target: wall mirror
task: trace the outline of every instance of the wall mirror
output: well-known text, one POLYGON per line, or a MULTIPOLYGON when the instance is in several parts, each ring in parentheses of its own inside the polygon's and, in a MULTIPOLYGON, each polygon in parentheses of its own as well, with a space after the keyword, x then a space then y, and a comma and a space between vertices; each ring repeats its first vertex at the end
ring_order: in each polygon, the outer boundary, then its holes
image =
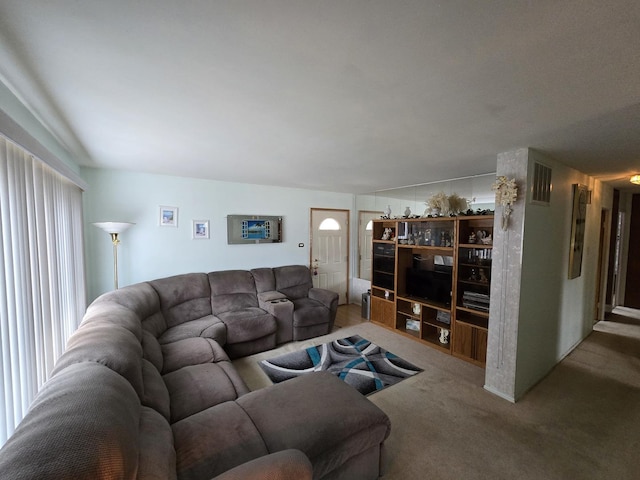
POLYGON ((370 281, 371 277, 371 269, 372 233, 368 226, 373 218, 379 218, 387 208, 391 208, 391 217, 402 217, 408 208, 412 215, 423 215, 427 207, 426 203, 432 196, 442 192, 448 195, 455 193, 459 196, 467 199, 470 203, 470 207, 474 210, 495 209, 495 195, 491 188, 496 177, 495 172, 481 175, 443 181, 432 182, 399 188, 373 192, 356 196, 356 208, 358 212, 358 254, 359 262, 357 275, 360 279, 370 281))

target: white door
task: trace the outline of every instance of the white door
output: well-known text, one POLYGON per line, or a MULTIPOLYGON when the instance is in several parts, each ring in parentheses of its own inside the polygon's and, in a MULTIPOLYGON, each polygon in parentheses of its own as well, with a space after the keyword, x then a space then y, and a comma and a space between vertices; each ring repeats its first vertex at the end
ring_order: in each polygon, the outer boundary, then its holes
POLYGON ((348 276, 349 254, 349 210, 317 209, 311 208, 311 265, 314 273, 313 280, 314 286, 331 290, 339 294, 339 304, 348 304, 348 276))
POLYGON ((372 244, 373 234, 372 221, 381 217, 382 212, 370 211, 359 211, 358 229, 359 245, 359 263, 358 278, 365 280, 371 280, 372 258, 373 249, 372 244))

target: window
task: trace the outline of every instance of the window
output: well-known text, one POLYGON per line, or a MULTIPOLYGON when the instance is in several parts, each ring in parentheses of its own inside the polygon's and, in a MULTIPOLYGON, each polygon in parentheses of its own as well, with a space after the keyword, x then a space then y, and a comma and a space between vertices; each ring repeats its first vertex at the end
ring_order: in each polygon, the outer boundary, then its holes
POLYGON ((341 230, 341 228, 338 222, 338 221, 333 218, 327 218, 321 222, 320 227, 319 225, 319 230, 332 230, 334 231, 341 230))
POLYGON ((0 136, 0 386, 0 446, 5 443, 23 417, 39 388, 48 378, 55 362, 64 350, 67 339, 76 328, 84 312, 85 300, 85 284, 83 258, 82 215, 82 192, 79 187, 12 142, 0 136))

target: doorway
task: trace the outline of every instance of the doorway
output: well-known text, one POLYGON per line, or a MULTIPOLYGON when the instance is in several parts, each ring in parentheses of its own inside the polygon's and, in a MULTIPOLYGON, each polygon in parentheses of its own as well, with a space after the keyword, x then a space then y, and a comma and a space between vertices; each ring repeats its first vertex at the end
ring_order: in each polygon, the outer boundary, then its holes
POLYGON ((311 214, 310 263, 312 267, 314 286, 331 290, 339 294, 339 305, 348 304, 349 238, 349 210, 335 209, 323 209, 311 208, 311 214))
POLYGON ((635 194, 632 196, 631 217, 629 235, 629 243, 627 261, 626 283, 624 301, 623 306, 636 309, 640 309, 640 194, 635 194))
POLYGON ((371 281, 373 243, 372 245, 373 233, 373 220, 378 218, 382 215, 382 211, 372 211, 362 210, 358 212, 358 259, 359 261, 357 278, 371 281))

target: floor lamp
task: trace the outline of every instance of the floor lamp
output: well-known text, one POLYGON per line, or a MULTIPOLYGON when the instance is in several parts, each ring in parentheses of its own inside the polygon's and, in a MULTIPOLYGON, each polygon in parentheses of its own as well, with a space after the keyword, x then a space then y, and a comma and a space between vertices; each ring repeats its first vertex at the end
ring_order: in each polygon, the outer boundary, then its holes
POLYGON ((99 228, 100 228, 110 234, 113 246, 114 275, 114 288, 118 290, 118 266, 117 253, 118 245, 120 242, 118 235, 126 230, 134 224, 129 222, 97 222, 92 224, 99 228))

